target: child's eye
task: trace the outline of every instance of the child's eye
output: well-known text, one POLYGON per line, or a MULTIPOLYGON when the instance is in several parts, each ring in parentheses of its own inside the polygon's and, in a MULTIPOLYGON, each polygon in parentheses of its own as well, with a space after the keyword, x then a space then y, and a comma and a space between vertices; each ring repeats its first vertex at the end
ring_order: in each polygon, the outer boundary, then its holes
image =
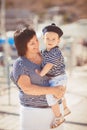
POLYGON ((49 40, 49 38, 46 38, 46 40, 49 40))
POLYGON ((51 39, 54 41, 56 39, 51 39))

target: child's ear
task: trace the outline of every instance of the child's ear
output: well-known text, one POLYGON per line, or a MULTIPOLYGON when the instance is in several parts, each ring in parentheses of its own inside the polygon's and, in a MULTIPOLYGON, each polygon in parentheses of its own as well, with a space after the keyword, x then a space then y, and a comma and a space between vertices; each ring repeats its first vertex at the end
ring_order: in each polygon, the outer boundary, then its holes
POLYGON ((60 42, 60 38, 58 38, 58 42, 60 42))

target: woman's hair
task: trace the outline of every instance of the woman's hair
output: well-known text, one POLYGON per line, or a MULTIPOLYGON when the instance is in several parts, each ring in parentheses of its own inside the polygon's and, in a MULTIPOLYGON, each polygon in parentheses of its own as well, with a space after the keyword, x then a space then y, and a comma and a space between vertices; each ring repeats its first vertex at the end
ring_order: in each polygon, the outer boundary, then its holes
POLYGON ((35 34, 36 36, 36 33, 32 27, 31 29, 28 25, 27 27, 24 27, 21 29, 16 30, 14 34, 14 40, 17 51, 18 55, 20 56, 24 56, 26 54, 27 48, 27 43, 32 39, 35 34))

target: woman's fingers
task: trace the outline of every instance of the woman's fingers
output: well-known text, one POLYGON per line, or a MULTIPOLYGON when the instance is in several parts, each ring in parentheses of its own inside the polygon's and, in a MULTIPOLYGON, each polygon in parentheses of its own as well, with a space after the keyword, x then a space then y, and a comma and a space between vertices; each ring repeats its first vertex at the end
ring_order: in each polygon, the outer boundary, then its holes
POLYGON ((57 90, 55 92, 55 96, 56 98, 60 98, 64 96, 66 89, 67 88, 61 87, 56 87, 57 90))

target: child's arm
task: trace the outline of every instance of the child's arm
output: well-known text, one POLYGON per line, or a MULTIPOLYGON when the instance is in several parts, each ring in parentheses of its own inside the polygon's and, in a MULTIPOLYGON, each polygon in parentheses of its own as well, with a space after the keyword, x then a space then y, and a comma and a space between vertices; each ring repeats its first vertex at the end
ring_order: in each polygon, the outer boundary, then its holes
POLYGON ((40 76, 42 76, 46 75, 53 66, 55 64, 49 63, 47 63, 40 72, 40 74, 39 72, 40 76))

